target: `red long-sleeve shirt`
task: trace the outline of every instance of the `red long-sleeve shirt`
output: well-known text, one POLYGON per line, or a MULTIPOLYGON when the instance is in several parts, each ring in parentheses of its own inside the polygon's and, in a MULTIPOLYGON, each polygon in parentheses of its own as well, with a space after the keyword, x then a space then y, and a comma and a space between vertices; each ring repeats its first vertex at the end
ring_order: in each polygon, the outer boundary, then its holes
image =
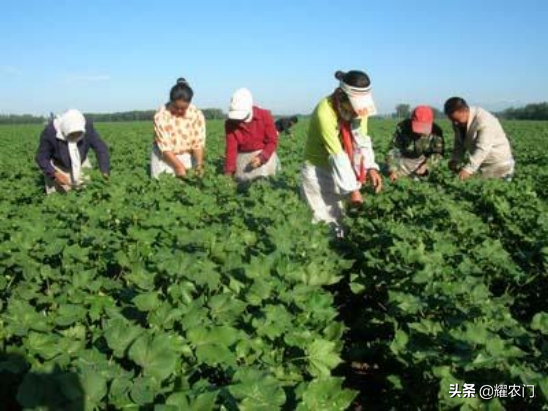
POLYGON ((278 136, 273 119, 269 111, 253 106, 253 117, 251 122, 227 120, 225 123, 226 147, 225 156, 225 174, 233 174, 236 170, 237 157, 238 153, 262 150, 260 154, 261 160, 263 164, 268 161, 277 148, 278 136))

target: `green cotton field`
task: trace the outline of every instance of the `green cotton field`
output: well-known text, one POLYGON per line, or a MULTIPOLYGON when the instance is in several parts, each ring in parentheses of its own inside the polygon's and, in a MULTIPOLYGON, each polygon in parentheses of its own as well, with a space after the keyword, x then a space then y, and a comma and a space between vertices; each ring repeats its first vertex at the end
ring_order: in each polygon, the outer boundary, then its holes
MULTIPOLYGON (((33 162, 41 126, 1 126, 0 132, 0 403, 2 409, 51 410, 302 410, 548 410, 548 122, 504 122, 517 162, 515 181, 459 181, 442 165, 423 183, 402 179, 392 184, 385 178, 383 192, 375 196, 366 186, 364 207, 348 212, 345 239, 333 241, 327 227, 311 224, 311 213, 299 197, 299 176, 307 123, 301 120, 292 137, 280 136, 279 153, 283 171, 274 178, 239 187, 222 175, 224 139, 222 122, 208 122, 206 174, 201 180, 191 174, 183 181, 165 176, 154 182, 147 176, 152 137, 152 123, 97 123, 96 127, 111 149, 112 177, 107 182, 94 170, 86 190, 45 197, 42 176, 33 162), (477 395, 483 385, 508 387, 508 391, 486 401, 477 395), (454 385, 475 384, 475 397, 449 395, 454 385), (512 385, 520 386, 520 395, 509 395, 512 385)), ((396 121, 374 119, 369 127, 380 163, 387 149, 396 121)), ((453 145, 449 122, 442 122, 448 148, 453 145)))

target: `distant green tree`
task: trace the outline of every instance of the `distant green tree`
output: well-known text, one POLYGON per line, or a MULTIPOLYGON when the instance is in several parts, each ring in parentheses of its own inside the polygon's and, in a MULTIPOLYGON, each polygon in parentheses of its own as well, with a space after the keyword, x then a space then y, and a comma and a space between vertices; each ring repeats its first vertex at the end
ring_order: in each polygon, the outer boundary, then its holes
POLYGON ((144 111, 131 111, 125 112, 103 113, 85 113, 86 118, 94 122, 120 122, 143 121, 152 121, 155 111, 153 110, 148 110, 144 111))
MULTIPOLYGON (((125 112, 103 113, 85 113, 85 116, 89 119, 95 122, 120 122, 143 121, 153 121, 155 110, 147 110, 143 111, 131 111, 125 112)), ((206 119, 224 119, 225 115, 221 109, 210 108, 202 110, 206 119)))
POLYGON ((47 120, 41 116, 34 116, 29 114, 17 115, 12 114, 2 115, 0 113, 0 124, 4 125, 15 124, 38 124, 43 123, 47 120))
POLYGON ((523 107, 519 108, 509 108, 497 114, 504 119, 529 120, 548 120, 548 102, 543 102, 539 103, 529 104, 523 107))
POLYGON ((403 104, 398 104, 396 107, 396 112, 395 114, 396 118, 401 119, 407 118, 409 117, 411 113, 411 109, 409 104, 405 104, 401 103, 403 104))
POLYGON ((225 119, 225 114, 221 109, 215 108, 205 108, 207 109, 202 109, 202 113, 203 112, 206 119, 210 120, 214 120, 225 119))
POLYGON ((445 114, 440 110, 434 107, 432 107, 432 108, 434 115, 434 119, 442 119, 446 118, 445 114))

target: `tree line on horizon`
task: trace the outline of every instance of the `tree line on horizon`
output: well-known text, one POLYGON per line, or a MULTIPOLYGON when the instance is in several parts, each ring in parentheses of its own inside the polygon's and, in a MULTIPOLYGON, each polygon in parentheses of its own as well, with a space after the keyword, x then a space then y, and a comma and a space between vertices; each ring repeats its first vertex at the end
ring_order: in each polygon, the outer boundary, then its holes
MULTIPOLYGON (((156 110, 131 110, 133 111, 106 113, 84 113, 86 118, 94 122, 121 122, 144 121, 152 121, 156 110)), ((19 115, 9 114, 6 115, 0 114, 0 124, 36 124, 45 123, 53 117, 53 112, 49 117, 41 116, 36 116, 28 114, 19 115)), ((225 119, 226 117, 225 113, 220 109, 213 108, 203 109, 202 110, 206 119, 210 120, 219 119, 225 119)))
MULTIPOLYGON (((501 119, 510 120, 548 120, 548 102, 528 104, 517 108, 511 107, 495 114, 501 119)), ((95 122, 121 122, 144 121, 152 121, 156 110, 133 110, 133 111, 106 113, 84 113, 87 118, 95 122)), ((15 114, 0 114, 0 125, 19 124, 39 124, 47 122, 49 118, 42 116, 36 116, 28 114, 17 115, 15 114)), ((388 118, 401 119, 408 118, 411 114, 412 109, 410 104, 403 103, 397 105, 393 114, 381 117, 388 118)), ((207 108, 202 110, 206 119, 211 120, 221 120, 227 118, 222 109, 214 108, 207 108)), ((446 115, 440 110, 434 107, 433 108, 435 119, 444 119, 446 115)), ((306 117, 309 115, 297 115, 300 117, 306 117)))

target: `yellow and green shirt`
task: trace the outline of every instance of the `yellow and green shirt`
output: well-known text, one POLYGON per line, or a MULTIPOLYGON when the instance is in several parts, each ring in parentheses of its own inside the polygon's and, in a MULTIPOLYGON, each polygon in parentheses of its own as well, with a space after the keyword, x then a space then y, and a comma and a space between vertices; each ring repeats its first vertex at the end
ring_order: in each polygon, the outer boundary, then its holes
MULTIPOLYGON (((318 104, 313 113, 310 122, 307 139, 305 147, 305 159, 313 165, 321 167, 329 167, 329 157, 338 155, 344 151, 340 136, 339 124, 336 112, 329 97, 326 97, 318 104)), ((353 130, 359 128, 362 135, 367 136, 367 118, 355 120, 352 125, 353 130)))

